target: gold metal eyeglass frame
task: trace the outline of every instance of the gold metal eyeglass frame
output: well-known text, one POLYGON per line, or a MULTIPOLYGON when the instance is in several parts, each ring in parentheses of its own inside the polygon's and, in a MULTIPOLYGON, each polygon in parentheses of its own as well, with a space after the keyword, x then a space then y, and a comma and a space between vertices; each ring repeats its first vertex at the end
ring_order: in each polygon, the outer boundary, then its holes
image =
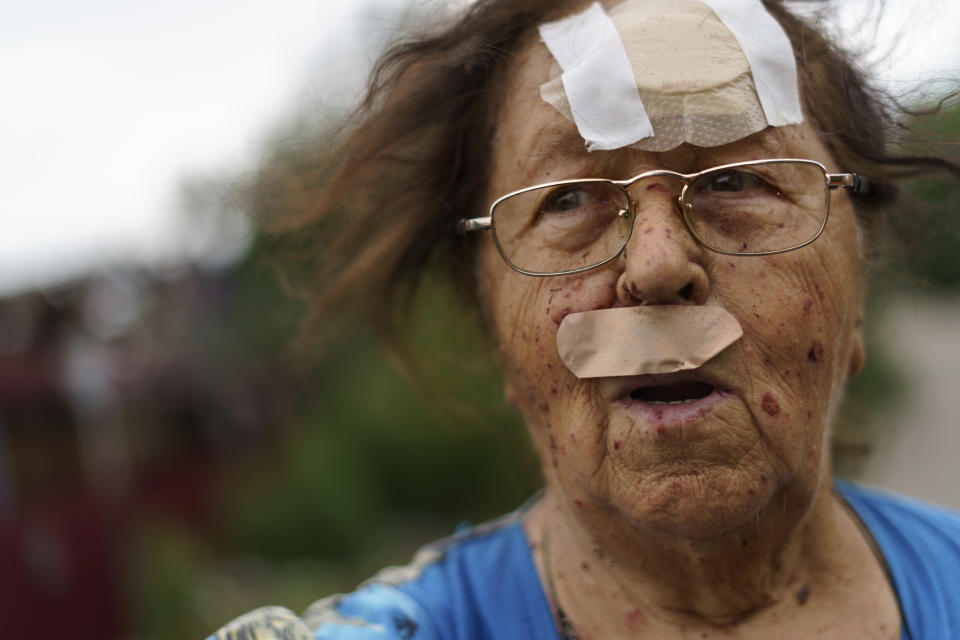
POLYGON ((780 158, 738 162, 711 167, 695 173, 685 174, 668 170, 650 170, 626 180, 614 180, 595 178, 562 180, 540 184, 513 191, 498 198, 491 204, 489 216, 458 220, 456 227, 457 233, 461 235, 474 231, 490 229, 493 233, 493 240, 502 258, 512 269, 527 276, 544 277, 574 274, 598 268, 617 258, 630 241, 633 231, 632 221, 620 246, 610 256, 592 265, 554 272, 533 272, 517 267, 506 255, 498 239, 493 221, 493 212, 499 204, 512 197, 535 190, 578 183, 600 183, 612 185, 621 190, 630 206, 629 210, 621 210, 620 215, 634 217, 637 204, 627 190, 638 181, 653 177, 669 177, 683 181, 683 187, 675 203, 686 228, 697 242, 706 248, 720 254, 736 256, 759 256, 779 254, 795 250, 810 244, 820 237, 829 219, 831 192, 841 187, 856 193, 866 193, 868 186, 866 179, 861 176, 850 173, 829 173, 822 163, 808 159, 780 158), (723 170, 772 163, 798 163, 818 167, 826 180, 824 217, 819 229, 812 237, 798 244, 782 249, 766 251, 733 251, 716 248, 702 239, 694 229, 684 205, 688 186, 702 175, 723 170))

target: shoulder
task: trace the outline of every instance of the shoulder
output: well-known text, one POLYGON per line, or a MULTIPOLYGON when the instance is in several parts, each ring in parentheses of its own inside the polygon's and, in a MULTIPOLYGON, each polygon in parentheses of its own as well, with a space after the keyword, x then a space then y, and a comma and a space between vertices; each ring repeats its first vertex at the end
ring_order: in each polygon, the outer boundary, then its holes
POLYGON ((536 629, 545 623, 552 629, 552 618, 538 579, 518 514, 467 530, 420 549, 408 565, 384 569, 352 593, 330 596, 314 603, 299 618, 284 609, 275 607, 257 610, 232 622, 214 636, 216 640, 247 638, 300 640, 301 631, 318 640, 431 640, 443 638, 504 638, 538 638, 536 629), (249 632, 289 624, 290 635, 257 635, 249 632))
POLYGON ((838 480, 835 486, 837 492, 857 514, 873 538, 886 564, 905 617, 915 638, 960 637, 960 513, 919 500, 875 489, 865 488, 838 480))
POLYGON ((858 486, 844 481, 836 481, 835 490, 854 510, 877 540, 890 546, 891 550, 927 552, 951 552, 960 562, 960 513, 943 507, 912 498, 877 489, 858 486))

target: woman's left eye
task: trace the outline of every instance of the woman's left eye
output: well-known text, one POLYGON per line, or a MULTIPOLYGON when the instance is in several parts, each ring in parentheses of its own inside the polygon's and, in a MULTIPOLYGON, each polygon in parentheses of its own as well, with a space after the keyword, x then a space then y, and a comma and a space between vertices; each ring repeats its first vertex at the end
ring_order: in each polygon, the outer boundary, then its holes
POLYGON ((766 185, 765 181, 754 174, 737 170, 730 170, 712 175, 707 182, 700 185, 699 191, 730 192, 741 192, 764 187, 766 185))

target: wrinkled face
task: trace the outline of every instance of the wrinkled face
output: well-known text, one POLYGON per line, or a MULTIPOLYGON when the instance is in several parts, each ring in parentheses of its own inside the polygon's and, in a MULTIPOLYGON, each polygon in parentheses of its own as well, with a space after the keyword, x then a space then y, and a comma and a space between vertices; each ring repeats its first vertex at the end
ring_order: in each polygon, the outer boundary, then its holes
MULTIPOLYGON (((482 290, 503 360, 508 397, 524 414, 550 486, 561 491, 571 509, 616 515, 638 526, 693 536, 711 536, 747 523, 771 503, 809 505, 826 471, 828 423, 849 372, 859 369, 863 354, 859 328, 862 290, 857 231, 852 208, 844 192, 833 192, 830 218, 824 234, 812 245, 783 255, 740 257, 716 254, 698 245, 686 229, 672 201, 680 185, 653 178, 633 187, 631 194, 638 203, 632 238, 621 256, 605 266, 577 275, 535 278, 515 273, 501 258, 487 233, 479 257, 482 290), (718 305, 732 314, 743 327, 744 338, 699 369, 675 374, 579 380, 560 362, 555 339, 559 324, 567 313, 638 304, 663 305, 718 305)), ((534 42, 517 59, 506 92, 494 145, 489 201, 512 190, 553 180, 593 177, 624 179, 655 168, 689 173, 722 164, 762 158, 805 158, 820 161, 832 172, 841 171, 808 124, 766 130, 735 143, 713 148, 682 147, 662 153, 627 150, 587 153, 575 127, 538 96, 539 87, 549 76, 551 58, 545 47, 534 42)))

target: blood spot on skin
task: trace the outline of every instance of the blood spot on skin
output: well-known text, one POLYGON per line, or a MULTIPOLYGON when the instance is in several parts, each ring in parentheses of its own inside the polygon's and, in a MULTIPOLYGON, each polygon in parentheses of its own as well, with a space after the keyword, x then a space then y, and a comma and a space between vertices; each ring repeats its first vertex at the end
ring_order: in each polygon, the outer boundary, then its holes
POLYGON ((551 434, 549 437, 549 444, 551 453, 552 463, 555 468, 558 466, 558 460, 557 458, 559 449, 556 442, 555 437, 551 434))
POLYGON ((762 484, 766 485, 768 481, 768 476, 764 473, 760 473, 759 478, 762 484))
POLYGON ((590 566, 589 565, 586 561, 583 561, 581 564, 581 569, 586 571, 589 570, 590 566))
POLYGON ((814 340, 807 355, 808 362, 817 363, 823 359, 824 355, 824 348, 822 344, 819 340, 814 340))
POLYGON ((541 403, 538 408, 541 412, 545 413, 549 413, 549 406, 545 403, 541 403))
POLYGON ((650 227, 645 230, 644 235, 648 235, 654 231, 654 227, 650 227))
POLYGON ((657 430, 656 430, 659 435, 665 435, 666 433, 666 429, 663 427, 658 427, 657 430))
POLYGON ((668 228, 666 228, 665 230, 664 228, 665 234, 665 235, 667 238, 671 238, 672 236, 672 230, 668 228))
POLYGON ((776 399, 769 393, 766 393, 762 400, 762 407, 763 411, 772 417, 777 416, 780 412, 780 406, 776 399))
POLYGON ((797 602, 802 606, 806 603, 809 597, 810 593, 809 587, 807 585, 803 585, 796 593, 797 602))
POLYGON ((803 315, 809 315, 811 309, 813 304, 813 299, 807 298, 803 303, 802 311, 803 315))
POLYGON ((636 631, 643 620, 643 614, 638 608, 631 608, 625 615, 625 621, 628 627, 632 631, 636 631))
POLYGON ((735 265, 733 262, 729 262, 727 263, 730 269, 735 269, 735 265))
POLYGON ((814 283, 815 290, 820 300, 823 301, 825 297, 824 294, 821 289, 817 283, 814 283))
POLYGON ((576 445, 577 444, 577 440, 575 434, 571 433, 569 434, 569 438, 572 444, 576 445))
POLYGON ((574 502, 575 505, 579 508, 583 508, 583 501, 579 499, 575 499, 574 502))
POLYGON ((621 441, 615 441, 614 444, 614 448, 615 450, 619 450, 620 449, 622 445, 621 441))
MULTIPOLYGON (((659 408, 655 410, 654 414, 657 419, 662 419, 663 417, 663 410, 659 408)), ((661 429, 658 429, 658 432, 665 432, 661 429)))

